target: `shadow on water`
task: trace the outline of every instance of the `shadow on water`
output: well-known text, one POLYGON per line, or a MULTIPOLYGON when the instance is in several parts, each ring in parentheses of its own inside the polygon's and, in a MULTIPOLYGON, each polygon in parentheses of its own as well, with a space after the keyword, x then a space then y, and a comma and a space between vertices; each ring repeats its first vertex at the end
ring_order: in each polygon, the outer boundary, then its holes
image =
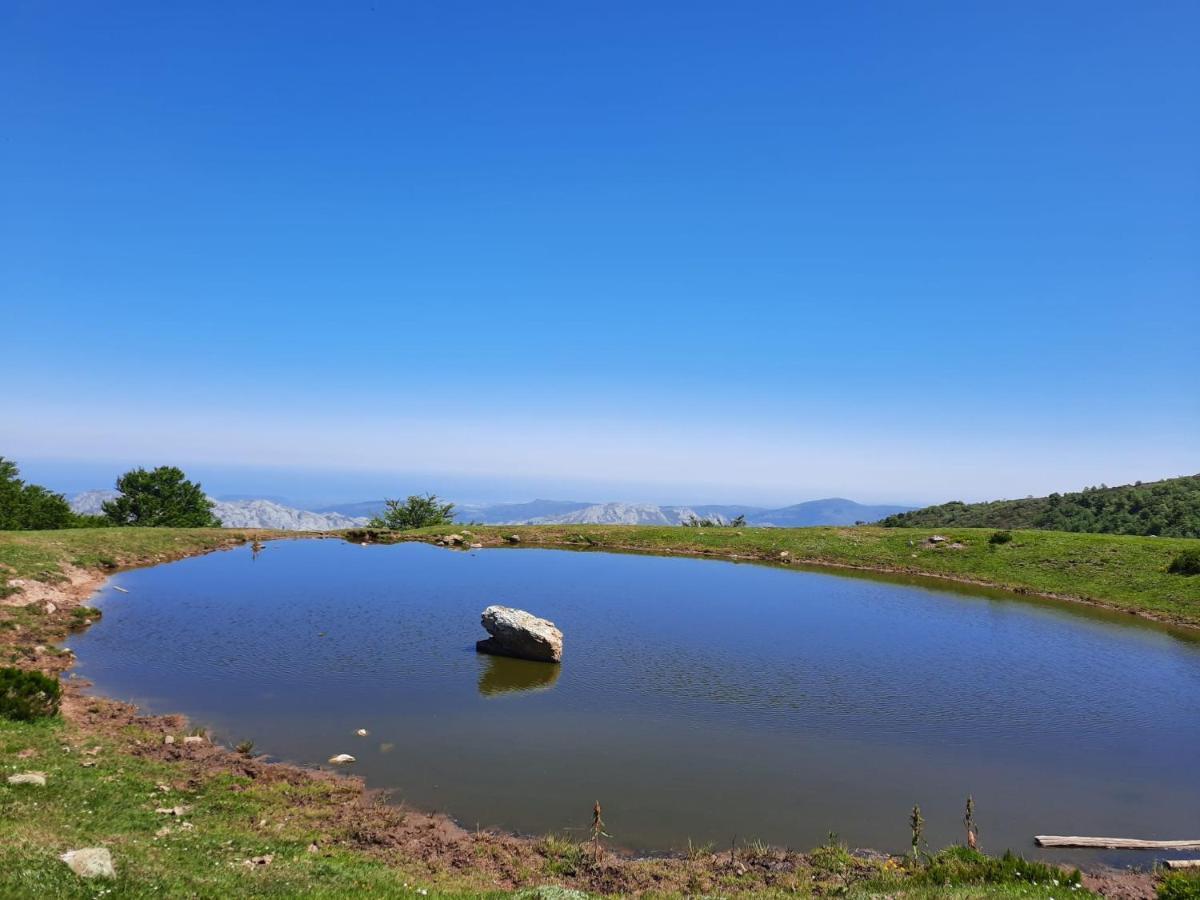
POLYGON ((559 678, 562 666, 552 663, 531 661, 485 654, 480 654, 481 665, 477 691, 484 697, 494 697, 502 695, 546 691, 552 689, 559 678))

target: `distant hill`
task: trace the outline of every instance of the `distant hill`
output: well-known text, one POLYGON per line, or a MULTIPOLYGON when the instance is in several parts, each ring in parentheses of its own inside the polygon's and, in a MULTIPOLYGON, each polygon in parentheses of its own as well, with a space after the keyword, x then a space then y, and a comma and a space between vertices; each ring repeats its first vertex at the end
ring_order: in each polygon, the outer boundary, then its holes
MULTIPOLYGON (((237 528, 268 528, 284 530, 334 530, 360 526, 366 522, 366 518, 349 516, 337 513, 320 513, 297 509, 266 499, 228 500, 216 500, 210 497, 214 504, 214 511, 224 527, 237 528)), ((102 503, 117 496, 117 492, 112 490, 94 490, 80 493, 71 498, 70 504, 73 511, 83 514, 102 514, 102 503)))
POLYGON ((337 514, 357 518, 370 518, 383 512, 386 507, 383 499, 357 502, 349 502, 318 507, 312 512, 327 514, 337 514))
POLYGON ((890 527, 981 527, 1184 537, 1200 538, 1200 474, 1154 482, 1114 487, 1100 486, 1073 493, 1053 494, 1046 497, 968 504, 957 501, 889 516, 879 524, 890 527))
POLYGON ((678 525, 695 518, 727 522, 744 515, 747 525, 786 527, 798 527, 820 525, 852 525, 858 522, 871 522, 888 515, 910 509, 902 506, 868 506, 840 498, 828 498, 776 509, 749 506, 727 505, 662 506, 649 504, 606 503, 590 506, 559 516, 547 516, 532 521, 536 524, 627 524, 678 525))
POLYGON ((594 505, 592 502, 537 499, 530 502, 487 505, 473 504, 461 504, 456 507, 456 520, 466 522, 478 522, 484 524, 507 524, 522 523, 545 517, 565 516, 594 505))
POLYGON ((858 522, 873 523, 884 517, 904 512, 912 507, 893 505, 866 505, 842 498, 828 498, 801 503, 778 509, 766 510, 747 515, 747 523, 754 525, 773 525, 779 527, 800 527, 824 525, 852 525, 858 522))
MULTIPOLYGON (((827 498, 775 509, 754 506, 725 504, 665 505, 540 499, 519 503, 456 505, 455 520, 460 523, 501 524, 595 524, 680 525, 693 517, 727 523, 743 515, 747 525, 793 527, 824 525, 852 525, 858 522, 872 522, 911 507, 863 505, 843 498, 827 498)), ((361 526, 386 508, 383 499, 328 505, 311 511, 299 509, 265 498, 214 499, 215 511, 225 527, 251 528, 256 527, 289 530, 329 530, 361 526)), ((73 511, 100 515, 102 503, 116 496, 115 490, 96 490, 78 494, 70 500, 73 511)))

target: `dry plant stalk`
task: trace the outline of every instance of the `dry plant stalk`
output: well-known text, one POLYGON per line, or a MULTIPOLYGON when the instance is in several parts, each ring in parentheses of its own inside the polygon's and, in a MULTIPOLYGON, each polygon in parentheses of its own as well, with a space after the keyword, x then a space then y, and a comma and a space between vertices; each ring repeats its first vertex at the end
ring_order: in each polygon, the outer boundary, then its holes
POLYGON ((964 818, 964 823, 966 830, 966 839, 967 847, 973 850, 978 849, 978 827, 975 821, 974 814, 974 804, 973 797, 969 795, 966 802, 966 810, 964 818))
POLYGON ((604 830, 604 823, 601 816, 602 812, 600 802, 596 801, 593 808, 592 837, 594 864, 598 866, 603 861, 603 849, 601 838, 608 836, 604 830))

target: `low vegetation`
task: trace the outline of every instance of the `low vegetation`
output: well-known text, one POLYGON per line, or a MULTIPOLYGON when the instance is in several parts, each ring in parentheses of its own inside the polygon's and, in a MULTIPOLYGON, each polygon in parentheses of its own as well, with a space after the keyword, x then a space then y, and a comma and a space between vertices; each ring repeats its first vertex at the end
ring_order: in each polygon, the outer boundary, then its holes
POLYGON ((967 504, 957 501, 889 516, 878 523, 886 527, 971 527, 1013 529, 1038 529, 1073 532, 1200 538, 1200 474, 1155 482, 1113 487, 1102 485, 1074 493, 1052 494, 1046 497, 967 504))
POLYGON ((1200 548, 1192 548, 1180 552, 1171 562, 1168 568, 1170 574, 1189 576, 1200 575, 1200 548))
POLYGON ((1158 886, 1157 893, 1159 900, 1200 900, 1200 872, 1179 871, 1165 873, 1158 886))
POLYGON ((452 524, 454 516, 454 503, 442 503, 434 493, 424 495, 410 495, 406 500, 392 499, 385 500, 385 511, 371 520, 370 527, 397 530, 405 530, 452 524))
POLYGON ((13 667, 1 667, 0 672, 0 718, 18 721, 32 721, 57 715, 61 701, 61 687, 57 678, 47 676, 37 671, 31 671, 13 667))

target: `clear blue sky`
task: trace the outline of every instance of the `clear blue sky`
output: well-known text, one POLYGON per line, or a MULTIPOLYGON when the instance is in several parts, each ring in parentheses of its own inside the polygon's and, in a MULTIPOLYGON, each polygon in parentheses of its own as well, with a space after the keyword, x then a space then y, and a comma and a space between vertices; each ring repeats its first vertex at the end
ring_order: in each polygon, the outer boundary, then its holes
POLYGON ((585 499, 790 502, 825 495, 916 501, 1007 496, 1200 472, 1200 4, 1189 2, 798 2, 52 3, 9 0, 0 13, 0 291, 5 395, 0 452, 72 489, 125 463, 179 462, 246 494, 263 484, 289 496, 438 487, 466 498, 585 494, 585 499))

